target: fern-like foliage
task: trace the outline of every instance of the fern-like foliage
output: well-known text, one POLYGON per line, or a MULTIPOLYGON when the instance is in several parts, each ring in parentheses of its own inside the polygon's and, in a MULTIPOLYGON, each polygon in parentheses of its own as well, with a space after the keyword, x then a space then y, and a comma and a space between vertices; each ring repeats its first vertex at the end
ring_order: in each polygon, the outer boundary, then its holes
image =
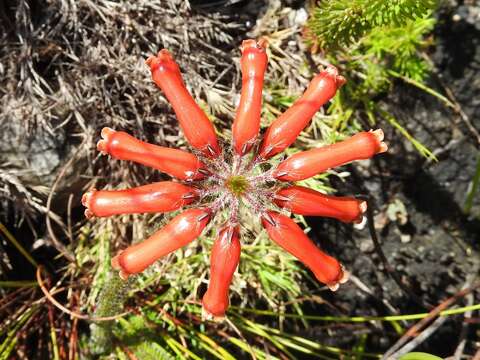
POLYGON ((355 45, 348 48, 336 51, 328 60, 335 64, 338 55, 342 62, 348 64, 346 75, 349 80, 347 85, 340 90, 339 102, 332 104, 329 110, 330 114, 346 122, 354 122, 361 119, 367 120, 371 127, 380 119, 385 120, 409 140, 419 153, 428 158, 435 159, 434 155, 422 144, 413 137, 378 101, 379 96, 391 90, 393 81, 399 77, 422 83, 429 73, 429 65, 419 53, 429 44, 425 39, 425 35, 432 31, 435 22, 434 17, 430 16, 414 20, 409 20, 404 25, 375 27, 360 39, 355 45))
POLYGON ((423 58, 419 55, 419 51, 426 47, 429 43, 425 39, 425 35, 432 31, 436 20, 432 17, 426 17, 412 21, 408 21, 404 24, 399 26, 388 26, 372 29, 367 36, 362 39, 360 48, 363 53, 373 55, 378 59, 382 59, 387 62, 386 67, 407 77, 419 81, 423 81, 428 72, 429 66, 423 58))
POLYGON ((437 0, 321 0, 318 3, 309 22, 308 27, 316 36, 321 48, 334 48, 343 46, 347 46, 356 41, 367 32, 377 27, 390 26, 401 26, 405 24, 410 20, 418 19, 423 17, 436 8, 437 0))
POLYGON ((361 124, 373 126, 380 120, 387 121, 413 144, 417 151, 427 158, 436 159, 433 154, 402 126, 379 100, 392 89, 393 80, 400 79, 427 89, 423 82, 427 78, 430 68, 422 53, 430 44, 428 36, 435 25, 434 10, 437 5, 437 0, 320 0, 313 9, 305 34, 307 41, 311 43, 313 53, 320 48, 326 52, 327 60, 343 70, 343 74, 348 80, 348 84, 341 89, 336 101, 328 108, 328 114, 337 119, 338 129, 343 129, 361 124))

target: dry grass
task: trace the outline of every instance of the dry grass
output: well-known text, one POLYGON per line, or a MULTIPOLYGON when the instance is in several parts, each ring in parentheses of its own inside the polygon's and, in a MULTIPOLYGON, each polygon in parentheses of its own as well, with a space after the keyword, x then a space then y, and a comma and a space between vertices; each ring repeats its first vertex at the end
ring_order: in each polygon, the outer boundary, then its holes
POLYGON ((89 146, 84 160, 88 161, 86 174, 97 174, 103 184, 124 182, 132 184, 143 182, 150 174, 127 170, 124 163, 113 162, 107 167, 104 161, 98 161, 94 144, 101 128, 107 126, 125 130, 142 139, 169 146, 184 145, 171 109, 150 80, 148 70, 143 62, 146 57, 164 47, 170 49, 181 66, 186 82, 196 97, 210 100, 210 111, 229 108, 223 104, 231 100, 230 84, 238 81, 238 73, 230 58, 237 49, 237 36, 242 26, 226 15, 193 11, 184 1, 149 1, 127 2, 62 0, 47 2, 22 1, 4 4, 3 20, 0 24, 0 122, 3 132, 20 143, 26 142, 25 160, 7 164, 8 151, 3 153, 1 199, 9 201, 15 198, 16 212, 32 216, 41 210, 38 199, 39 192, 45 198, 44 190, 37 187, 46 177, 20 176, 30 166, 28 156, 35 151, 35 136, 45 133, 55 139, 65 135, 65 145, 61 150, 68 155, 85 137, 89 146))

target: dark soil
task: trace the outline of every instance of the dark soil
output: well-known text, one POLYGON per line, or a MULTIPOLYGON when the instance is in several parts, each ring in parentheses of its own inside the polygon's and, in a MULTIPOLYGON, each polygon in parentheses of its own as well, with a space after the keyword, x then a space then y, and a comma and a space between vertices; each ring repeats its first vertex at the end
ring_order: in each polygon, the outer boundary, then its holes
MULTIPOLYGON (((477 160, 480 155, 478 140, 456 113, 448 109, 432 96, 405 84, 397 84, 395 94, 384 100, 403 125, 418 139, 437 154, 438 162, 429 162, 413 151, 410 142, 387 130, 386 138, 390 140, 388 155, 376 158, 364 166, 357 164, 346 167, 353 175, 348 183, 338 182, 335 187, 345 194, 364 194, 372 197, 371 205, 375 210, 375 225, 388 261, 405 285, 418 297, 418 302, 407 292, 401 289, 386 271, 367 229, 359 231, 332 221, 312 221, 318 231, 319 241, 323 243, 328 239, 328 250, 338 255, 352 273, 366 285, 373 295, 368 294, 351 284, 333 295, 337 306, 351 311, 352 315, 380 315, 388 312, 385 300, 400 313, 425 312, 471 283, 479 275, 480 261, 480 197, 476 196, 470 215, 463 212, 467 191, 475 173, 477 160)), ((476 130, 480 131, 480 75, 480 30, 463 20, 453 22, 452 17, 456 10, 450 9, 441 14, 435 33, 436 46, 433 50, 432 58, 438 71, 430 80, 429 86, 443 94, 447 85, 476 130)), ((447 320, 441 328, 416 350, 450 357, 458 344, 463 319, 458 317, 447 320)), ((381 329, 376 336, 370 339, 374 348, 385 350, 399 337, 392 328, 388 333, 381 329)), ((327 337, 331 343, 350 342, 349 329, 340 329, 333 337, 330 331, 327 337)), ((472 339, 467 346, 473 351, 476 345, 472 339)), ((323 337, 327 333, 320 331, 316 335, 323 337)))

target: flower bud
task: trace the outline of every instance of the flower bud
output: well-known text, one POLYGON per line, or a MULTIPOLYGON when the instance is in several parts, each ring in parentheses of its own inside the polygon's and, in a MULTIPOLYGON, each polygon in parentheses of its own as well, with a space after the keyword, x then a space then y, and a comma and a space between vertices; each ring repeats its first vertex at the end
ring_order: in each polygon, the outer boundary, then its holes
POLYGON ((311 81, 304 94, 287 110, 274 121, 266 131, 259 155, 259 158, 267 159, 283 151, 293 143, 301 132, 308 124, 317 111, 328 101, 334 96, 336 92, 346 81, 344 77, 339 75, 335 67, 330 65, 325 70, 321 72, 311 81))
POLYGON ((168 181, 164 181, 129 189, 121 190, 104 190, 98 191, 93 189, 83 195, 82 200, 82 204, 87 208, 85 212, 87 217, 97 216, 98 217, 105 217, 113 215, 122 214, 165 212, 176 210, 192 202, 198 195, 196 189, 176 182, 168 181))
POLYGON ((285 250, 294 256, 312 271, 317 279, 328 286, 332 290, 338 289, 338 284, 347 281, 347 274, 337 260, 326 254, 314 245, 314 243, 307 237, 303 231, 293 220, 286 216, 273 211, 267 211, 262 217, 262 223, 268 234, 271 239, 285 250))
POLYGON ((232 128, 233 142, 236 153, 242 155, 249 151, 259 133, 262 98, 263 81, 268 59, 265 49, 266 42, 262 39, 257 42, 254 40, 247 40, 243 41, 241 49, 242 53, 241 63, 242 77, 242 89, 240 101, 232 128))
POLYGON ((112 267, 120 271, 120 276, 125 279, 132 274, 136 274, 143 271, 159 259, 186 245, 198 237, 202 232, 210 220, 210 214, 208 210, 204 209, 189 209, 178 215, 165 226, 144 241, 129 247, 112 259, 112 267))
POLYGON ((346 140, 330 145, 294 154, 279 164, 273 175, 277 179, 285 181, 297 181, 309 178, 332 168, 357 160, 367 159, 378 153, 384 152, 388 149, 383 141, 383 131, 379 129, 378 130, 366 132, 360 132, 346 140))
POLYGON ((279 206, 287 209, 296 214, 311 216, 318 216, 335 218, 344 222, 361 222, 363 215, 367 208, 367 204, 365 201, 356 199, 351 197, 339 197, 326 195, 312 189, 300 186, 291 186, 277 191, 274 196, 274 202, 279 206))
POLYGON ((195 155, 181 150, 168 148, 151 144, 141 141, 126 133, 118 131, 106 127, 101 130, 102 139, 97 144, 97 149, 105 154, 109 154, 116 159, 133 161, 159 170, 179 179, 186 180, 202 179, 204 176, 201 172, 204 166, 195 155))
POLYGON ((168 51, 164 49, 159 52, 157 56, 151 56, 146 60, 146 64, 150 66, 152 77, 157 86, 161 88, 174 110, 181 127, 186 138, 192 147, 202 152, 209 157, 214 157, 220 155, 220 149, 214 127, 204 112, 195 101, 184 85, 179 68, 168 51))
POLYGON ((229 305, 229 288, 234 273, 238 265, 240 257, 240 250, 239 232, 238 227, 228 226, 221 230, 217 238, 214 243, 211 254, 210 279, 208 289, 202 300, 204 312, 204 316, 208 318, 210 317, 219 318, 223 317, 229 305))

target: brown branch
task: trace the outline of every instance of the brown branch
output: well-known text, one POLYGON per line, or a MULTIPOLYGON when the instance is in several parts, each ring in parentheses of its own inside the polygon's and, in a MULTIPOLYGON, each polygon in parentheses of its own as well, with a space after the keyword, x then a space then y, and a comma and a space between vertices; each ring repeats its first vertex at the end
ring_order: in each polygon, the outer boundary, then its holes
MULTIPOLYGON (((54 193, 60 181, 64 176, 68 168, 70 168, 73 163, 81 152, 82 151, 74 151, 73 155, 62 168, 56 178, 52 186, 48 197, 46 206, 47 210, 46 217, 46 221, 47 229, 51 239, 53 246, 66 258, 71 262, 77 264, 76 259, 74 255, 56 236, 53 230, 51 222, 51 205, 54 193)), ((79 147, 80 150, 87 141, 88 137, 85 137, 79 147)))
POLYGON ((389 350, 384 354, 383 359, 388 359, 392 358, 392 354, 397 352, 414 337, 418 336, 434 319, 440 315, 440 313, 448 308, 461 298, 480 287, 480 281, 471 286, 462 290, 458 292, 458 293, 442 302, 437 306, 429 312, 428 316, 419 321, 410 328, 389 350))

